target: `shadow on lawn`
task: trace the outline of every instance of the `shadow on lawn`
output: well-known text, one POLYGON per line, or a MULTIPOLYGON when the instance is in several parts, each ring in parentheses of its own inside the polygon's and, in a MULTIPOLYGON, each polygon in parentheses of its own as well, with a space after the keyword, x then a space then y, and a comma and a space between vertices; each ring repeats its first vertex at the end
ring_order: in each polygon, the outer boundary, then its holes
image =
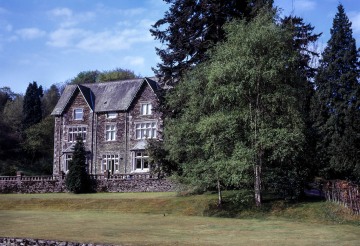
POLYGON ((270 193, 264 195, 263 202, 261 207, 256 207, 253 200, 253 194, 245 191, 225 191, 223 199, 223 204, 220 208, 215 204, 209 204, 208 210, 204 212, 207 216, 232 218, 261 219, 265 219, 270 217, 277 216, 292 219, 296 218, 297 219, 307 218, 313 216, 317 216, 312 214, 318 212, 316 211, 323 206, 325 200, 321 197, 317 196, 305 196, 298 200, 286 200, 274 194, 270 193), (310 212, 312 215, 308 216, 310 212))

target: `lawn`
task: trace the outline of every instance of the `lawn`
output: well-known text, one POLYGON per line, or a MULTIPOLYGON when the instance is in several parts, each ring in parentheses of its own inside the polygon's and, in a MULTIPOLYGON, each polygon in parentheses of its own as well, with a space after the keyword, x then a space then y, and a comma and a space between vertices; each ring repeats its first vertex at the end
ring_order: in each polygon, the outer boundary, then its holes
POLYGON ((62 194, 0 194, 0 236, 37 238, 67 241, 135 245, 359 245, 360 237, 360 231, 359 220, 350 216, 353 220, 349 222, 339 220, 339 216, 334 215, 337 219, 325 215, 333 208, 339 209, 334 205, 323 202, 301 204, 276 211, 275 210, 259 213, 255 216, 248 211, 238 215, 242 219, 236 218, 208 217, 203 215, 211 214, 211 209, 216 202, 216 195, 205 195, 180 197, 173 193, 102 193, 84 195, 62 194))

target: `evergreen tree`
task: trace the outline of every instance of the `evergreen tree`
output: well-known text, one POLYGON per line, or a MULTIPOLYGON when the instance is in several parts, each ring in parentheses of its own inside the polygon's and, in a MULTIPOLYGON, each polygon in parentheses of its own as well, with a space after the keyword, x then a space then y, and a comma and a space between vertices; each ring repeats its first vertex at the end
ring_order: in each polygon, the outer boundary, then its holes
POLYGON ((273 0, 244 0, 240 1, 236 0, 202 0, 198 1, 190 0, 164 0, 167 4, 171 4, 169 10, 165 14, 164 18, 160 19, 153 25, 153 29, 150 30, 153 36, 166 46, 164 49, 156 48, 156 51, 162 61, 157 65, 158 69, 154 69, 156 75, 163 77, 164 81, 170 83, 175 83, 188 69, 192 68, 197 64, 207 59, 207 50, 225 38, 225 33, 223 27, 225 23, 234 19, 241 18, 250 19, 257 14, 258 10, 265 6, 272 7, 273 0))
POLYGON ((260 206, 262 202, 262 193, 266 182, 272 174, 268 167, 290 168, 295 166, 295 160, 299 156, 304 145, 304 127, 298 90, 303 84, 296 65, 298 54, 293 48, 292 43, 293 33, 274 24, 273 15, 268 13, 257 16, 248 23, 244 21, 233 23, 227 26, 227 40, 217 46, 211 53, 208 61, 197 66, 186 78, 186 83, 180 83, 166 98, 171 108, 177 108, 179 112, 175 119, 168 118, 165 123, 165 148, 169 155, 168 159, 176 164, 181 181, 204 188, 217 187, 221 199, 221 187, 247 187, 252 182, 256 204, 260 206))
POLYGON ((317 131, 318 137, 317 149, 318 157, 318 161, 323 169, 323 174, 328 178, 335 178, 360 180, 360 165, 358 160, 360 159, 360 119, 359 108, 360 104, 359 69, 359 57, 356 48, 356 42, 352 35, 351 23, 348 18, 342 5, 338 4, 338 10, 333 21, 333 25, 331 29, 331 36, 323 53, 319 68, 318 74, 315 81, 316 85, 316 96, 314 102, 314 117, 316 120, 314 126, 317 131))
POLYGON ((29 87, 28 85, 24 98, 23 105, 23 119, 22 121, 23 129, 26 129, 31 126, 35 124, 40 122, 42 118, 42 113, 41 98, 43 95, 43 91, 42 86, 38 86, 36 82, 32 82, 34 83, 29 83, 29 87))
POLYGON ((86 170, 86 153, 83 141, 80 136, 75 144, 72 159, 69 163, 69 171, 66 177, 66 186, 68 190, 74 193, 83 193, 90 192, 91 189, 89 176, 86 170))

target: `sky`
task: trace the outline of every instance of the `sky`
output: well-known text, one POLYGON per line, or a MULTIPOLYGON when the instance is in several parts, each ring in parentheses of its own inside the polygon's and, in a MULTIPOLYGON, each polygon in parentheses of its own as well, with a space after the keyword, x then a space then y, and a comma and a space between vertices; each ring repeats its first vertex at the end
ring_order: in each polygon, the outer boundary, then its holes
MULTIPOLYGON (((161 0, 36 0, 0 0, 0 87, 10 87, 13 92, 24 94, 29 83, 35 81, 45 89, 49 89, 52 84, 60 84, 74 78, 79 72, 93 70, 104 71, 119 68, 132 70, 136 74, 144 77, 153 76, 152 67, 156 67, 160 60, 155 51, 155 47, 164 48, 161 43, 150 34, 149 30, 156 21, 162 18, 169 6, 161 0)), ((279 7, 282 15, 295 15, 303 18, 306 23, 311 23, 315 28, 315 33, 323 33, 317 44, 318 49, 323 49, 330 37, 330 30, 339 2, 342 3, 349 18, 352 23, 353 35, 357 42, 357 46, 360 47, 360 0, 275 0, 275 6, 279 7)))

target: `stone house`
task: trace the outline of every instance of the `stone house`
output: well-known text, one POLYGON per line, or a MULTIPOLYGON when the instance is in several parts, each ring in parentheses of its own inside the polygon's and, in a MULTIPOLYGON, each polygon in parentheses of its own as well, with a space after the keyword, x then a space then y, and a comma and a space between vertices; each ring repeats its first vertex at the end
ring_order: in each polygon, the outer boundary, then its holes
POLYGON ((161 137, 159 131, 162 124, 161 115, 153 110, 158 104, 158 95, 159 87, 154 77, 92 84, 67 85, 52 113, 55 118, 54 147, 54 159, 53 172, 54 176, 68 172, 68 164, 72 157, 73 149, 78 135, 83 138, 87 156, 87 169, 90 174, 104 174, 109 175, 114 174, 148 173, 150 168, 147 154, 145 150, 147 140, 161 137))

